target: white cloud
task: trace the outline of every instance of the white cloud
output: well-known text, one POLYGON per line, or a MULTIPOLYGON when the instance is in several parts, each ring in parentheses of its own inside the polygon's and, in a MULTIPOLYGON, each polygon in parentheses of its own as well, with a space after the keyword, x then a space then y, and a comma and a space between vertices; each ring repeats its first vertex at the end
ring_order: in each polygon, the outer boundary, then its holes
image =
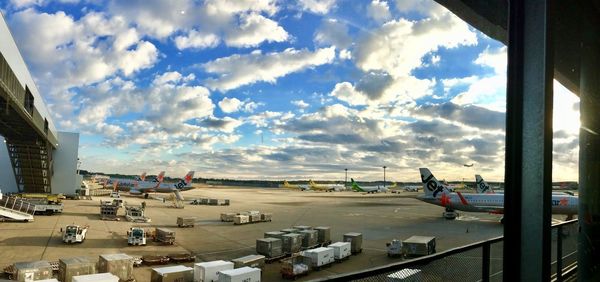
POLYGON ((177 36, 174 40, 176 47, 180 50, 191 48, 200 49, 209 48, 213 48, 217 46, 220 42, 220 38, 216 34, 210 33, 206 33, 200 32, 196 30, 192 30, 185 36, 177 36))
POLYGON ((385 1, 373 0, 367 7, 367 15, 375 20, 379 22, 383 22, 391 18, 391 15, 389 9, 388 3, 385 1))
POLYGON ((348 49, 344 49, 339 52, 339 58, 344 60, 348 60, 352 59, 352 55, 351 51, 347 50, 348 49))
POLYGON ((302 100, 294 100, 290 102, 292 103, 291 104, 301 109, 305 109, 309 107, 310 105, 304 101, 302 100))
POLYGON ((302 8, 311 12, 318 14, 324 14, 328 13, 330 9, 332 9, 335 5, 336 4, 336 0, 299 0, 299 2, 302 8))
POLYGON ((176 84, 182 82, 187 82, 191 81, 195 79, 195 75, 192 73, 185 77, 180 73, 176 71, 172 71, 170 72, 166 72, 162 74, 158 75, 156 75, 153 81, 154 86, 155 85, 165 85, 170 83, 172 84, 176 84))
POLYGON ((333 45, 340 49, 344 49, 350 47, 352 44, 352 38, 348 34, 348 27, 343 23, 335 19, 327 19, 323 20, 320 26, 315 33, 314 37, 314 41, 321 46, 328 46, 333 45))
POLYGON ((245 14, 240 16, 240 26, 233 28, 226 33, 225 41, 228 46, 239 47, 254 47, 265 41, 270 42, 281 42, 286 41, 289 37, 288 33, 276 22, 261 15, 254 13, 250 14, 245 14))
POLYGON ((224 113, 230 113, 237 112, 240 108, 242 105, 242 103, 239 99, 235 98, 228 98, 226 97, 218 103, 219 106, 224 113))
POLYGON ((313 52, 306 50, 287 49, 282 52, 264 54, 257 50, 249 54, 243 55, 233 55, 208 62, 202 65, 205 70, 210 73, 218 74, 219 78, 206 80, 206 83, 210 88, 222 91, 226 91, 237 88, 243 85, 252 84, 256 82, 263 81, 271 83, 275 83, 277 78, 285 76, 291 73, 300 71, 321 65, 331 63, 335 57, 335 51, 333 47, 318 49, 313 52))
POLYGON ((356 90, 352 84, 348 82, 343 82, 341 83, 337 83, 334 88, 330 95, 335 97, 342 101, 344 101, 353 106, 360 105, 366 105, 368 102, 368 98, 365 94, 360 92, 356 90))

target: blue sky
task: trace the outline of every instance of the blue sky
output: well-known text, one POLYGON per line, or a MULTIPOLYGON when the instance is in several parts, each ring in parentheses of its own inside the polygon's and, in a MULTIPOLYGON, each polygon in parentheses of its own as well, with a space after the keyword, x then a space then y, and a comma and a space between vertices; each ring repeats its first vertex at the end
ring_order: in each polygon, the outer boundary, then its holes
MULTIPOLYGON (((80 158, 84 169, 114 173, 156 173, 162 170, 173 176, 181 176, 192 169, 201 177, 272 179, 343 179, 343 169, 348 167, 350 176, 363 180, 376 180, 382 177, 382 166, 388 166, 388 178, 400 181, 418 181, 417 167, 428 166, 443 179, 472 179, 475 172, 495 181, 503 178, 506 47, 474 29, 433 1, 405 0, 390 1, 308 0, 287 1, 265 0, 184 0, 170 1, 148 0, 120 1, 112 0, 9 0, 1 7, 59 130, 81 132, 80 158), (462 167, 466 163, 476 163, 472 168, 462 167)), ((555 124, 555 180, 576 179, 578 100, 557 84, 557 113, 561 122, 555 124)))

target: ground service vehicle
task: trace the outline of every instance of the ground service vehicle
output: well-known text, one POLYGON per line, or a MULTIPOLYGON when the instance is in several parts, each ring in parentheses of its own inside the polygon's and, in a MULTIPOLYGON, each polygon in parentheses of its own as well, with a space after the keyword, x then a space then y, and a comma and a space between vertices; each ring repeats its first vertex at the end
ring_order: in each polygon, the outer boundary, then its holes
POLYGON ((64 230, 62 240, 66 243, 81 243, 84 241, 89 227, 87 226, 72 225, 68 225, 64 230))
POLYGON ((140 245, 145 246, 146 244, 146 232, 143 228, 137 227, 133 227, 127 232, 128 238, 128 245, 140 245))

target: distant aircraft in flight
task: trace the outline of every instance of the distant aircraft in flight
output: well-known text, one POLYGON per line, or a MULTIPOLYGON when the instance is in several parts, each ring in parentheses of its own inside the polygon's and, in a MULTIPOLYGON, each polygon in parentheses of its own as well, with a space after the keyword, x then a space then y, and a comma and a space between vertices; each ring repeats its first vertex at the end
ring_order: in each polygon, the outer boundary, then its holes
MULTIPOLYGON (((496 194, 479 194, 454 192, 450 192, 446 186, 437 180, 428 168, 419 168, 420 174, 423 185, 424 193, 416 198, 422 201, 446 208, 443 216, 447 219, 455 219, 457 216, 456 210, 471 212, 486 212, 494 214, 504 214, 504 194, 494 193, 496 194)), ((553 194, 551 199, 552 213, 557 214, 563 214, 567 215, 567 219, 571 218, 578 213, 578 197, 564 194, 561 195, 553 194)), ((478 188, 481 192, 486 193, 482 189, 478 188)))
POLYGON ((473 167, 474 164, 472 163, 470 164, 463 164, 464 167, 473 167))

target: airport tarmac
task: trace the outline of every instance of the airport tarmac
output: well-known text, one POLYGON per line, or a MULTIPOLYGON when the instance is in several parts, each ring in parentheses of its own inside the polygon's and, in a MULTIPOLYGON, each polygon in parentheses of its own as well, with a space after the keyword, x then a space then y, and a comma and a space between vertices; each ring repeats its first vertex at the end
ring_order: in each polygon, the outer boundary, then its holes
MULTIPOLYGON (((26 223, 0 222, 0 268, 21 261, 45 260, 52 261, 73 256, 89 256, 96 257, 101 254, 122 253, 139 256, 157 254, 192 253, 197 256, 197 261, 228 260, 255 253, 255 241, 268 231, 276 231, 296 225, 330 226, 332 242, 341 241, 344 233, 359 232, 363 234, 363 252, 345 261, 312 273, 299 280, 308 280, 392 263, 401 260, 386 257, 386 243, 393 239, 405 239, 414 235, 436 236, 437 240, 437 252, 502 235, 503 227, 498 221, 500 216, 477 213, 462 213, 459 219, 451 221, 441 217, 443 208, 424 203, 414 198, 419 193, 409 192, 364 195, 353 192, 323 192, 233 187, 201 187, 182 193, 187 200, 203 197, 230 199, 231 206, 198 206, 186 204, 184 209, 171 208, 168 202, 127 195, 122 193, 124 201, 131 204, 147 203, 146 215, 152 219, 151 223, 130 223, 122 216, 121 221, 102 221, 99 216, 99 200, 111 200, 107 197, 95 197, 91 200, 64 200, 64 213, 52 216, 36 216, 34 222, 26 223), (131 226, 166 227, 176 231, 176 244, 165 246, 150 241, 147 246, 127 246, 126 233, 131 226), (273 221, 236 226, 231 223, 220 221, 220 213, 256 210, 273 214, 273 221), (86 240, 82 244, 68 245, 62 243, 60 229, 71 223, 90 226, 86 240), (194 228, 176 228, 177 216, 196 216, 198 220, 194 228)), ((263 272, 263 281, 282 281, 279 271, 280 263, 267 264, 263 272)), ((134 276, 137 281, 150 281, 150 267, 134 268, 134 276)), ((119 213, 123 216, 124 210, 120 209, 119 213)), ((167 194, 155 194, 160 197, 167 194)))

